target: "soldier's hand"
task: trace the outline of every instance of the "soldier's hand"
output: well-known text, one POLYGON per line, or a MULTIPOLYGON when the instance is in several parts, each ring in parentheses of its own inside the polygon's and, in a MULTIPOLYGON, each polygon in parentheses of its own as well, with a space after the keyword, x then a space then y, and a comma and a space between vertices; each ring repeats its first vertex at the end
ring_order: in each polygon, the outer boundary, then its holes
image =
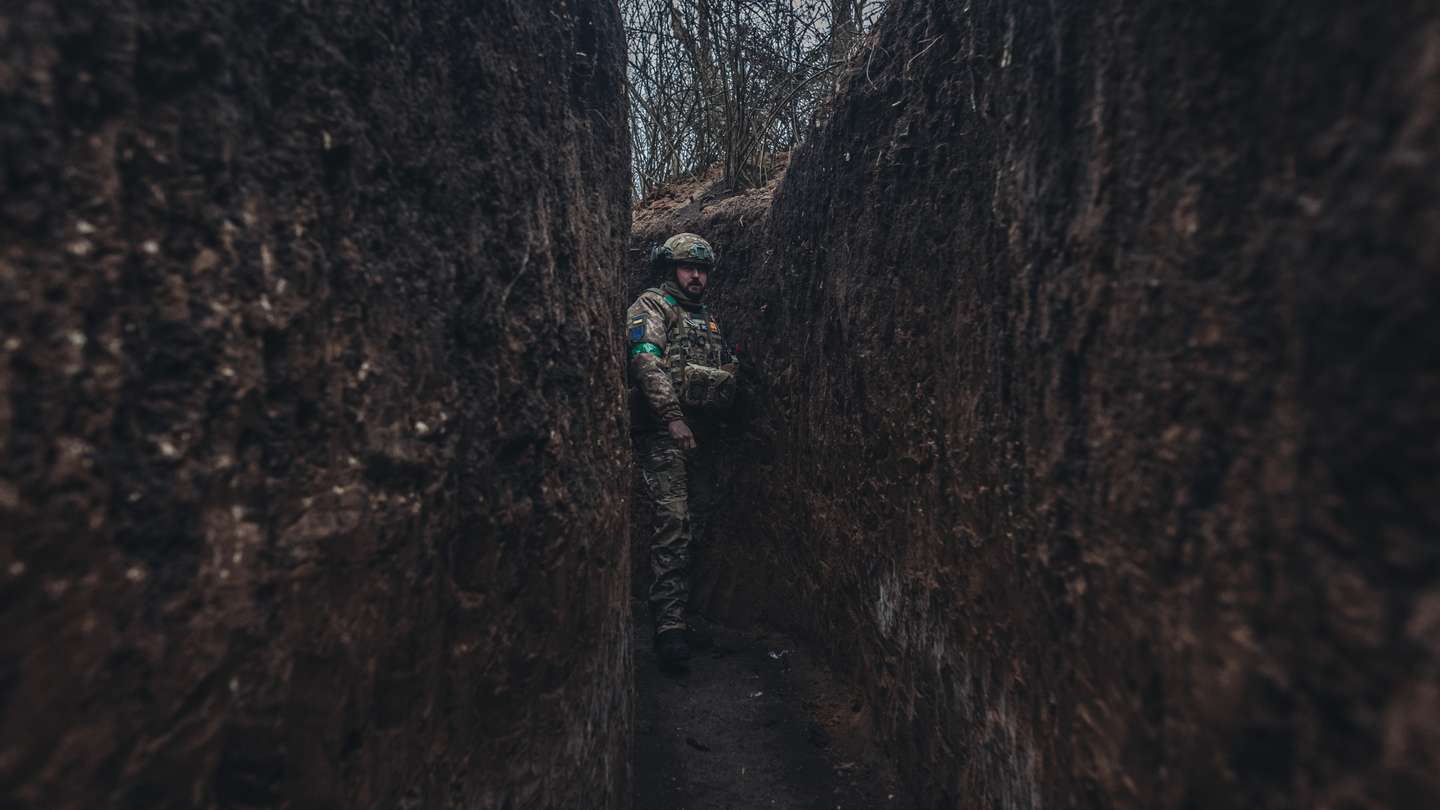
POLYGON ((692 450, 696 448, 697 444, 696 438, 691 430, 683 419, 676 419, 668 422, 668 429, 671 436, 683 450, 692 450))

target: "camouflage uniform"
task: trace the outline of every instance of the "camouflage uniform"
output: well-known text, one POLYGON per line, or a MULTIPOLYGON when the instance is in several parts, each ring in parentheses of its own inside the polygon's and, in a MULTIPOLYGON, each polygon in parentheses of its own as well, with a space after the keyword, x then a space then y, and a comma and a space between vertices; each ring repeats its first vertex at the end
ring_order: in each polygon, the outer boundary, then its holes
POLYGON ((689 591, 690 540, 696 532, 696 519, 713 500, 712 471, 695 456, 709 457, 710 437, 702 433, 707 422, 729 406, 735 391, 735 361, 707 307, 689 299, 672 281, 643 292, 627 311, 631 378, 647 407, 639 408, 635 426, 641 472, 655 505, 655 522, 651 550, 651 565, 654 577, 649 596, 656 633, 684 627, 689 591), (669 421, 683 418, 699 438, 699 447, 689 459, 668 431, 669 421))

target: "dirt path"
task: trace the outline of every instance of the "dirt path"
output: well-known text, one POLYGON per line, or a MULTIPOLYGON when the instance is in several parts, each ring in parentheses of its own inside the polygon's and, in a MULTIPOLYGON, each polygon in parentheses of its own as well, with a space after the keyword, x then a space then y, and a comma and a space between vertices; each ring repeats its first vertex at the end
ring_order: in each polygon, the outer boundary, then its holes
MULTIPOLYGON (((715 648, 697 651, 687 670, 662 673, 650 646, 649 625, 637 624, 638 725, 635 810, 750 810, 755 807, 806 810, 907 810, 914 806, 860 732, 863 706, 806 652, 785 635, 714 627, 715 648)), ((636 616, 646 615, 643 604, 636 604, 636 616)))

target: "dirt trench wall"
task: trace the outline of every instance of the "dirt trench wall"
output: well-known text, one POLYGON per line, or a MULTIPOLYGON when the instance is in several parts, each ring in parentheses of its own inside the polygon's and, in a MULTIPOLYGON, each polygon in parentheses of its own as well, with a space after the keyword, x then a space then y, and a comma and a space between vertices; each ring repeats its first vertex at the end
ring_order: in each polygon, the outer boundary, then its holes
POLYGON ((1431 4, 1256 3, 1184 4, 894 1, 828 121, 793 158, 769 216, 716 287, 721 320, 750 344, 764 402, 743 440, 733 532, 719 542, 749 548, 737 573, 774 619, 803 625, 862 686, 870 719, 932 807, 1400 807, 1440 802, 1440 645, 1437 477, 1440 226, 1440 20, 1431 4))
POLYGON ((624 427, 618 259, 628 227, 622 35, 615 5, 605 2, 233 3, 196 0, 162 7, 110 2, 30 3, 0 12, 0 549, 0 708, 0 805, 54 808, 334 807, 477 808, 622 807, 626 798, 629 692, 624 427))

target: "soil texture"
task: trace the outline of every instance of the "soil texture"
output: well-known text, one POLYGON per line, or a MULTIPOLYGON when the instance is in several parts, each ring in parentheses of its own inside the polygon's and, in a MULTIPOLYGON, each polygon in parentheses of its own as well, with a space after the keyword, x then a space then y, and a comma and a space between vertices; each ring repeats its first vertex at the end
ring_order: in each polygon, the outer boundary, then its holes
POLYGON ((1235 2, 1196 4, 893 1, 825 121, 794 154, 764 216, 765 193, 726 194, 701 182, 644 201, 631 250, 667 231, 690 230, 714 239, 722 264, 709 293, 725 332, 747 345, 749 383, 726 472, 733 509, 696 560, 701 605, 718 617, 759 615, 808 637, 875 708, 872 728, 926 808, 1426 807, 1440 802, 1440 644, 1439 500, 1440 375, 1440 12, 1433 3, 1235 2))
MULTIPOLYGON (((713 647, 695 650, 692 660, 682 667, 661 667, 648 643, 636 643, 637 723, 634 808, 673 808, 678 810, 911 810, 915 805, 868 737, 863 718, 866 707, 853 690, 836 681, 826 668, 791 636, 758 628, 745 631, 711 625, 713 647)), ((648 641, 648 629, 636 624, 636 638, 648 641)), ((635 601, 635 615, 644 615, 644 603, 635 601)))
POLYGON ((439 0, 421 3, 190 0, 160 3, 78 1, 7 3, 0 14, 0 619, 0 806, 51 808, 619 808, 626 802, 631 709, 627 476, 619 259, 629 225, 622 36, 616 4, 597 0, 439 0))

